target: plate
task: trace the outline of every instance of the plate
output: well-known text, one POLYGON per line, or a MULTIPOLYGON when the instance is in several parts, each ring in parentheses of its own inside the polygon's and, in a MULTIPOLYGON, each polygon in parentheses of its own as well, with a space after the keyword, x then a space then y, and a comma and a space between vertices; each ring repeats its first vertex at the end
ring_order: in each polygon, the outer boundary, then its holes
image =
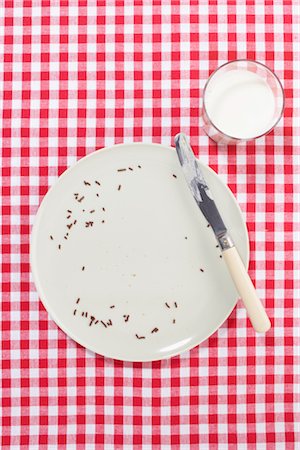
MULTIPOLYGON (((146 361, 163 359, 190 349, 208 338, 226 319, 236 304, 238 296, 223 259, 212 231, 196 204, 184 179, 175 149, 161 145, 136 143, 118 145, 97 151, 83 158, 61 176, 44 198, 38 211, 32 233, 31 250, 31 263, 33 275, 41 301, 57 325, 79 344, 99 354, 125 361, 146 361)), ((249 258, 248 234, 238 204, 229 189, 211 169, 200 163, 212 192, 246 266, 249 258)))

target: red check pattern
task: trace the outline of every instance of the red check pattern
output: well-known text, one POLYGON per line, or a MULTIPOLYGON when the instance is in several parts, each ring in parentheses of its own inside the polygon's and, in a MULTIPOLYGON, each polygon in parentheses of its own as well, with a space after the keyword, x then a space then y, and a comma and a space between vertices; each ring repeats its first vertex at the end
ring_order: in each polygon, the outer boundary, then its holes
POLYGON ((296 276, 296 257, 299 252, 299 115, 299 3, 291 0, 165 1, 120 0, 103 2, 94 0, 3 0, 0 10, 1 200, 1 394, 0 445, 2 449, 180 449, 292 450, 300 447, 296 427, 299 417, 299 280, 296 276), (78 345, 60 331, 39 302, 29 268, 29 238, 32 222, 43 195, 62 172, 79 158, 101 147, 120 142, 141 141, 172 144, 172 138, 180 129, 190 135, 193 147, 229 184, 245 213, 251 240, 250 272, 271 317, 273 328, 266 336, 255 335, 240 303, 225 324, 207 341, 191 351, 167 361, 148 363, 123 363, 96 356, 78 345), (286 102, 284 117, 274 132, 259 141, 238 147, 219 147, 207 138, 199 124, 202 88, 209 74, 220 64, 235 58, 257 59, 273 68, 285 85, 286 102))

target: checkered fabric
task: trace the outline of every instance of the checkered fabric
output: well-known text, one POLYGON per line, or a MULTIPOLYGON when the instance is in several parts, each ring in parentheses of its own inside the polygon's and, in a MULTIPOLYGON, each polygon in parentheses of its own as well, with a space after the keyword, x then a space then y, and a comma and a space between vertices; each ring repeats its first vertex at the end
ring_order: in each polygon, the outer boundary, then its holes
POLYGON ((299 294, 296 273, 296 254, 299 250, 297 186, 299 182, 299 2, 290 0, 201 1, 81 0, 2 0, 0 8, 0 117, 2 190, 1 207, 1 399, 0 449, 197 449, 279 450, 300 448, 300 441, 296 431, 299 381, 299 294), (250 273, 271 317, 273 328, 266 336, 255 334, 240 303, 222 327, 203 344, 180 356, 154 363, 123 363, 98 356, 78 345, 56 326, 40 302, 30 273, 29 260, 29 235, 37 208, 48 188, 66 168, 88 153, 114 143, 140 141, 172 144, 174 136, 180 129, 191 136, 191 143, 204 162, 210 164, 229 185, 236 196, 247 220, 251 244, 250 273), (218 65, 235 58, 257 59, 274 69, 284 84, 286 99, 285 116, 274 132, 254 143, 239 146, 219 147, 207 138, 200 126, 201 96, 205 80, 218 65))

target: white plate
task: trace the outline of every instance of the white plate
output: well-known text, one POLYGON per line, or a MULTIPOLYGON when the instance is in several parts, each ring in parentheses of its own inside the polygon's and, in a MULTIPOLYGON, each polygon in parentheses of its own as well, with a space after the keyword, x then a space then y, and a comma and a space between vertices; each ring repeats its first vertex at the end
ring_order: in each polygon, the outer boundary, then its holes
MULTIPOLYGON (((172 356, 197 345, 211 335, 227 318, 237 301, 237 294, 220 253, 213 233, 196 204, 185 181, 174 149, 160 145, 136 143, 119 145, 98 151, 82 159, 63 174, 45 197, 39 209, 32 234, 31 263, 35 282, 43 304, 56 323, 77 342, 96 353, 121 360, 140 361, 156 360, 172 356)), ((247 231, 237 203, 229 189, 212 170, 202 164, 206 179, 245 264, 248 264, 249 253, 247 231)))

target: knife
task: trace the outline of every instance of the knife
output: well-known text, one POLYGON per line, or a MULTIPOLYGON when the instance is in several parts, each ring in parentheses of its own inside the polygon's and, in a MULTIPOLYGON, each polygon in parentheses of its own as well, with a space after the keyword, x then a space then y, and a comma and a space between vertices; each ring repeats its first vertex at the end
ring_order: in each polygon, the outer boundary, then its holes
POLYGON ((180 133, 175 136, 175 142, 177 154, 187 183, 191 190, 197 204, 200 209, 212 228, 222 251, 222 254, 234 283, 248 313, 249 318, 255 331, 259 333, 265 333, 270 329, 271 324, 269 319, 243 263, 218 210, 202 172, 201 168, 196 159, 185 134, 180 133))

